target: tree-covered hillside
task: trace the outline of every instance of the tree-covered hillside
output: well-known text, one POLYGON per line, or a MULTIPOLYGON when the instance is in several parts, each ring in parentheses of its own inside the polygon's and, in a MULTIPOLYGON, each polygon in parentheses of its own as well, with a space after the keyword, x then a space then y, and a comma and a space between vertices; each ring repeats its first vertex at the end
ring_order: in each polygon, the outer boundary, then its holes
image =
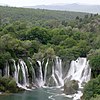
POLYGON ((23 21, 29 22, 35 25, 40 26, 38 25, 44 26, 48 25, 52 23, 53 24, 55 23, 56 26, 59 26, 60 23, 62 23, 62 21, 72 20, 76 18, 78 16, 81 18, 83 18, 86 13, 75 12, 61 11, 44 10, 42 9, 43 10, 39 9, 31 9, 25 8, 27 9, 23 8, 7 7, 0 6, 0 18, 3 23, 6 23, 18 20, 23 21))

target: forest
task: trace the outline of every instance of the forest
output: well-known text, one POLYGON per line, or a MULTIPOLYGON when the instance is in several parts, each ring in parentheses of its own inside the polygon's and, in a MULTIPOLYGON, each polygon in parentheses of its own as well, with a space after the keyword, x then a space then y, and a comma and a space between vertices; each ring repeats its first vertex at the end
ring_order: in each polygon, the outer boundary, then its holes
MULTIPOLYGON (((83 100, 98 100, 99 97, 100 99, 100 15, 96 14, 83 13, 77 12, 57 11, 53 11, 41 9, 30 9, 24 8, 4 7, 0 6, 0 67, 2 75, 2 76, 5 74, 3 73, 5 66, 5 62, 6 62, 13 58, 17 60, 19 59, 17 58, 21 58, 25 59, 27 57, 34 59, 52 58, 54 55, 58 56, 64 60, 68 60, 69 62, 74 59, 76 59, 79 57, 86 57, 88 58, 90 62, 89 61, 92 71, 92 77, 91 79, 86 85, 83 92, 83 100)), ((9 78, 6 83, 5 78, 6 77, 1 77, 3 78, 0 78, 0 91, 5 91, 10 89, 8 88, 13 89, 9 92, 15 92, 19 90, 12 90, 17 87, 16 86, 14 81, 13 78, 10 82, 9 78), (3 87, 8 87, 7 89, 3 87)), ((11 68, 12 72, 13 72, 14 68, 11 68)))

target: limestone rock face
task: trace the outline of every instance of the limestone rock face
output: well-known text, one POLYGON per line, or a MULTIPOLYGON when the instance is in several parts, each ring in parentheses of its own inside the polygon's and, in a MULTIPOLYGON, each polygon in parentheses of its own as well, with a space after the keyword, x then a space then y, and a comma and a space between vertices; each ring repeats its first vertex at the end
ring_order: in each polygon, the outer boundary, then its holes
POLYGON ((76 93, 79 88, 78 81, 72 80, 70 81, 65 83, 64 86, 64 92, 67 96, 68 95, 76 93))
POLYGON ((53 76, 52 75, 49 79, 49 80, 47 84, 49 87, 52 87, 57 85, 56 81, 55 81, 53 76))

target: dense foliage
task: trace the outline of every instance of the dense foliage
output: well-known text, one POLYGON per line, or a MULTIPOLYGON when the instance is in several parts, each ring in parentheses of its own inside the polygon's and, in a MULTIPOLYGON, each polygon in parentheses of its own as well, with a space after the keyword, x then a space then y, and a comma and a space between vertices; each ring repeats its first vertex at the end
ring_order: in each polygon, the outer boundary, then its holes
POLYGON ((91 98, 91 100, 99 100, 100 99, 100 95, 97 95, 95 98, 91 98))
POLYGON ((5 77, 0 77, 0 91, 8 93, 10 92, 11 93, 15 93, 19 91, 20 90, 21 92, 21 89, 18 88, 16 82, 16 81, 11 78, 5 77))
MULTIPOLYGON (((85 90, 93 88, 95 80, 97 83, 95 84, 99 87, 96 89, 100 89, 100 85, 98 85, 98 76, 100 73, 100 16, 97 14, 90 14, 73 12, 59 11, 39 10, 38 8, 37 10, 33 9, 18 8, 4 7, 0 7, 0 67, 2 75, 3 77, 4 73, 5 63, 9 61, 10 59, 15 58, 13 59, 21 58, 30 57, 33 59, 42 59, 47 57, 51 58, 55 56, 56 55, 60 57, 64 60, 70 61, 80 56, 81 57, 86 57, 88 56, 92 70, 92 78, 97 78, 95 79, 91 80, 86 87, 85 90)), ((88 96, 84 96, 87 98, 94 96, 94 94, 93 93, 97 94, 98 94, 94 89, 94 92, 87 93, 88 96)), ((13 84, 13 81, 8 84, 13 84)), ((100 93, 100 91, 98 90, 99 94, 100 93)))
MULTIPOLYGON (((97 78, 93 79, 92 80, 88 82, 88 85, 87 83, 84 89, 84 96, 83 94, 84 100, 90 100, 91 98, 98 98, 96 96, 100 94, 100 74, 97 78)), ((94 99, 94 100, 95 100, 96 99, 94 99)))
POLYGON ((92 76, 96 78, 100 73, 100 49, 96 49, 98 50, 93 51, 95 50, 91 50, 91 52, 88 57, 89 57, 90 61, 90 65, 92 69, 92 76))
POLYGON ((100 96, 98 96, 100 93, 100 49, 96 49, 98 50, 93 50, 89 51, 91 52, 88 56, 90 60, 90 64, 92 71, 92 77, 95 79, 91 79, 87 84, 84 89, 84 93, 83 98, 86 100, 91 100, 89 99, 94 100, 99 100, 100 98, 100 96))
POLYGON ((29 9, 25 8, 27 9, 23 8, 18 8, 12 7, 14 8, 8 7, 4 7, 0 6, 0 18, 2 23, 4 24, 11 23, 11 22, 19 20, 20 21, 24 21, 28 23, 28 24, 33 26, 34 23, 34 26, 40 26, 40 25, 44 27, 45 27, 49 28, 48 27, 52 28, 55 27, 59 27, 61 24, 66 26, 67 24, 67 20, 72 20, 76 18, 78 16, 82 18, 85 17, 83 16, 87 14, 85 13, 76 12, 62 11, 53 11, 41 9, 31 9, 31 8, 29 9))

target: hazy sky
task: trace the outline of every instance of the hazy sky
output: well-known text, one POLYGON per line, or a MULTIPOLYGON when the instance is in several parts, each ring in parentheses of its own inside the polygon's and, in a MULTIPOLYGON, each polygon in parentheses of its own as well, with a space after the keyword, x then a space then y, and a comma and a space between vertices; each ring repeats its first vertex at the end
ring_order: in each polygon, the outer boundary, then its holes
POLYGON ((20 6, 18 7, 25 6, 31 6, 38 5, 42 5, 45 4, 43 5, 53 4, 66 3, 75 3, 88 4, 96 4, 100 5, 100 0, 0 0, 0 4, 6 4, 12 6, 16 6, 16 7, 20 6))

